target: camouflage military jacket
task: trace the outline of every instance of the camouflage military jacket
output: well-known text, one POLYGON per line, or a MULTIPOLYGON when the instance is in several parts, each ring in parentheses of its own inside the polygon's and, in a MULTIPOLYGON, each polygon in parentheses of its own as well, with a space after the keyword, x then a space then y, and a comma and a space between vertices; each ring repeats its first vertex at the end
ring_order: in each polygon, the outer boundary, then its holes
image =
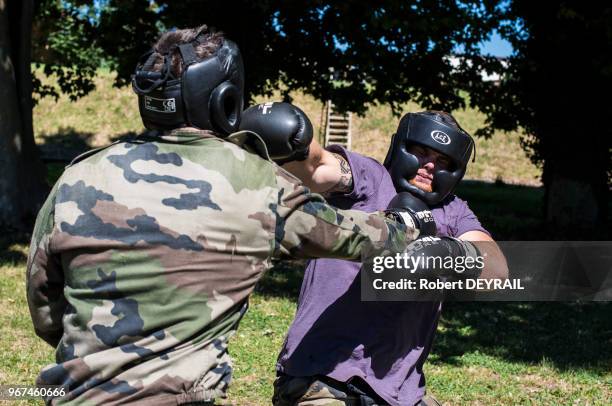
POLYGON ((208 401, 224 395, 232 373, 226 346, 246 309, 247 298, 273 258, 292 257, 302 258, 329 257, 360 260, 360 252, 368 245, 402 246, 417 235, 413 229, 408 230, 378 214, 336 210, 278 166, 241 147, 203 131, 184 128, 156 138, 117 143, 65 169, 38 216, 30 250, 27 273, 28 301, 36 333, 56 348, 56 362, 42 369, 37 383, 63 385, 69 390, 68 396, 49 403, 102 404, 142 403, 153 404, 177 404, 208 401))

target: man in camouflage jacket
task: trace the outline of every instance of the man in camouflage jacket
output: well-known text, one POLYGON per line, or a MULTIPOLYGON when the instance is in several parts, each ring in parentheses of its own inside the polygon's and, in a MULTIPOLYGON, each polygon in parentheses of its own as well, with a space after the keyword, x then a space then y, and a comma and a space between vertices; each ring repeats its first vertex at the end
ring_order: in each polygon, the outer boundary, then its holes
POLYGON ((394 222, 379 213, 336 210, 277 165, 240 146, 242 137, 221 138, 215 132, 186 125, 154 137, 139 137, 130 141, 116 143, 69 166, 57 182, 39 214, 33 234, 27 269, 27 297, 36 333, 56 349, 56 362, 44 368, 36 383, 65 386, 68 396, 46 400, 50 403, 101 404, 210 404, 224 395, 231 378, 231 365, 226 346, 247 308, 247 298, 273 258, 307 258, 324 257, 360 260, 362 250, 373 247, 400 250, 419 233, 394 222))

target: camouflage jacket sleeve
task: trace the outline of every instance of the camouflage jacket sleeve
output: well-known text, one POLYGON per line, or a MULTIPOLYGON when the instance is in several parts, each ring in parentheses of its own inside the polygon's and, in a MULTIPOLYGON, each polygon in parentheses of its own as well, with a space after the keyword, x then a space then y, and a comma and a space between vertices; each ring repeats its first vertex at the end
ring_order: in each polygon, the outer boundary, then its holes
POLYGON ((387 218, 381 213, 367 213, 356 210, 340 210, 329 205, 322 196, 312 193, 295 178, 281 168, 277 169, 278 190, 276 230, 276 241, 274 253, 276 257, 288 256, 298 258, 333 258, 362 261, 364 256, 385 254, 384 252, 402 252, 407 244, 418 236, 418 230, 406 227, 387 218))
POLYGON ((57 346, 62 334, 62 319, 67 303, 63 295, 64 279, 60 261, 58 257, 53 254, 50 244, 52 234, 55 227, 54 220, 54 209, 56 188, 54 188, 39 213, 36 222, 30 246, 27 268, 27 278, 26 283, 27 299, 36 334, 53 346, 57 346))

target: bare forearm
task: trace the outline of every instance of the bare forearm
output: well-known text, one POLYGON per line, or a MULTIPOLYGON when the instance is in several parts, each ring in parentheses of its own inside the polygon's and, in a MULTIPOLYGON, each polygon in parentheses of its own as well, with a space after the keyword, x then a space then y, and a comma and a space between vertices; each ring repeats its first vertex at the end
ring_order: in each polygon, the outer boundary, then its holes
POLYGON ((288 162, 282 165, 283 169, 288 171, 300 179, 307 187, 316 192, 312 187, 314 173, 321 164, 325 151, 315 139, 310 145, 309 153, 306 159, 302 161, 294 161, 288 162))
POLYGON ((320 177, 323 179, 318 183, 325 187, 324 196, 329 196, 335 193, 349 193, 353 188, 353 177, 351 168, 346 158, 337 153, 332 153, 332 157, 337 161, 330 165, 329 166, 329 173, 323 173, 319 172, 320 177))
POLYGON ((508 276, 508 266, 504 255, 493 239, 488 235, 479 231, 471 231, 460 236, 459 239, 472 242, 478 249, 484 260, 484 268, 480 275, 479 279, 506 279, 508 276))
POLYGON ((328 151, 322 148, 318 142, 313 141, 311 145, 309 154, 306 160, 290 162, 282 166, 297 177, 308 187, 314 192, 328 196, 334 193, 346 193, 351 191, 353 186, 353 179, 351 169, 349 163, 342 155, 328 151))

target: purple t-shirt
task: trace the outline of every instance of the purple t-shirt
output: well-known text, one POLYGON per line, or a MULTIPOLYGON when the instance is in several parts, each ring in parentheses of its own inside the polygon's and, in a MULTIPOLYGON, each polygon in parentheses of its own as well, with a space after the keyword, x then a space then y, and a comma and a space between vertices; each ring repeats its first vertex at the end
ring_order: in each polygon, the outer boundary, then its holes
MULTIPOLYGON (((425 380, 422 368, 430 349, 441 309, 441 302, 361 302, 359 273, 360 263, 331 259, 311 260, 306 269, 298 303, 297 312, 278 358, 277 370, 293 376, 326 375, 336 380, 345 382, 354 377, 361 377, 380 396, 392 405, 413 405, 421 399, 425 392, 425 380)), ((331 204, 342 209, 355 209, 369 212, 385 209, 396 193, 390 177, 384 167, 374 160, 333 145, 329 147, 330 151, 343 154, 347 159, 353 173, 354 187, 352 192, 328 199, 331 204)), ((439 235, 456 237, 470 230, 486 231, 464 201, 454 196, 441 206, 432 209, 439 235)))

